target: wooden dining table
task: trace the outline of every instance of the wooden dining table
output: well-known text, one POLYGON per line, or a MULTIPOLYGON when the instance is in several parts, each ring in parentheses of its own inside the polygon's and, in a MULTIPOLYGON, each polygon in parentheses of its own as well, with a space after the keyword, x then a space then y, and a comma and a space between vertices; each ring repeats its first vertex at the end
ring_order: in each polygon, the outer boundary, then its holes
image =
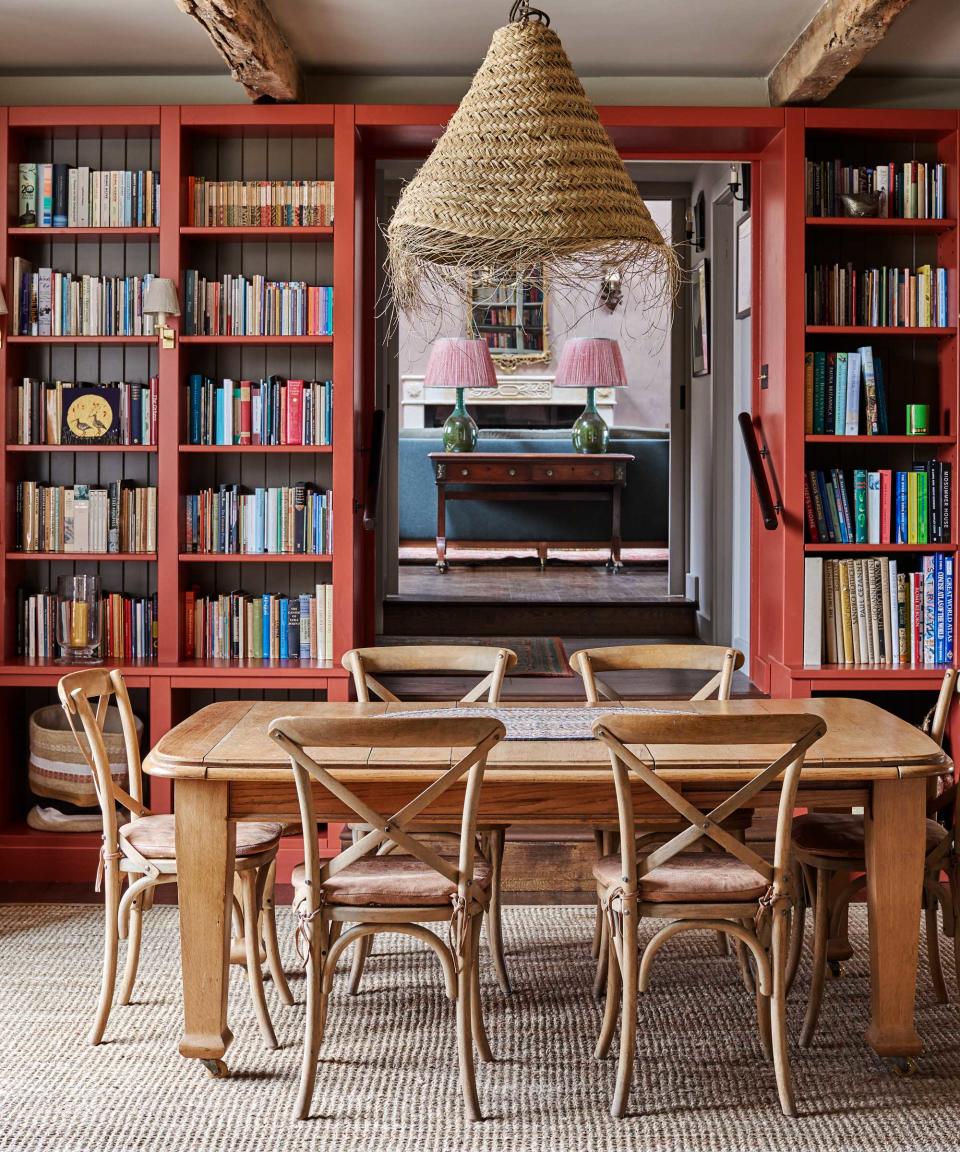
MULTIPOLYGON (((288 714, 345 717, 391 715, 457 705, 231 701, 209 704, 166 733, 144 761, 147 774, 174 780, 184 1018, 180 1052, 221 1073, 232 1034, 226 1020, 236 822, 254 818, 298 822, 300 814, 289 761, 266 733, 271 719, 288 714)), ((625 706, 657 711, 749 716, 767 713, 816 713, 827 722, 827 734, 807 753, 798 802, 802 807, 845 810, 861 806, 865 812, 871 1003, 867 1041, 879 1056, 901 1059, 916 1056, 923 1048, 914 1019, 925 837, 925 803, 928 778, 953 769, 943 750, 920 730, 871 703, 857 699, 819 698, 802 700, 746 699, 728 702, 632 701, 625 706)), ((556 732, 547 723, 542 739, 508 738, 493 749, 488 761, 479 808, 480 824, 617 826, 617 808, 607 750, 596 740, 563 734, 558 711, 556 732)), ((452 761, 455 748, 427 749, 336 749, 310 752, 378 812, 390 817, 452 761)), ((718 792, 747 779, 772 758, 769 747, 647 746, 659 772, 705 813, 714 806, 718 792)), ((349 821, 356 815, 318 785, 314 791, 318 820, 349 821)), ((462 808, 461 790, 453 787, 429 814, 435 826, 454 824, 462 808)), ((669 811, 660 799, 637 780, 634 793, 636 817, 649 819, 669 811)), ((756 807, 776 808, 777 786, 759 795, 756 807)), ((620 706, 606 703, 590 710, 595 718, 620 706)), ((509 709, 550 707, 539 703, 502 705, 509 709)))

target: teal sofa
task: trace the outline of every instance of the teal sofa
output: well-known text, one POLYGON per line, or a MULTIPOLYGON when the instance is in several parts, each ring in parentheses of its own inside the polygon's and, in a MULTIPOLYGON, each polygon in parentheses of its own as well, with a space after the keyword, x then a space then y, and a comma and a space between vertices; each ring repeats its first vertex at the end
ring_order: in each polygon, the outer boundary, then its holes
MULTIPOLYGON (((448 541, 546 542, 572 542, 602 546, 610 541, 610 515, 607 507, 572 501, 473 501, 446 503, 446 533, 448 541)), ((663 430, 611 429, 609 451, 634 455, 635 459, 629 463, 622 503, 622 539, 625 546, 664 546, 667 539, 669 498, 669 433, 663 430)), ((434 540, 436 529, 436 488, 429 453, 443 451, 440 429, 403 429, 399 436, 399 532, 401 544, 434 540)), ((572 451, 570 432, 557 430, 480 431, 478 452, 554 453, 572 451)))

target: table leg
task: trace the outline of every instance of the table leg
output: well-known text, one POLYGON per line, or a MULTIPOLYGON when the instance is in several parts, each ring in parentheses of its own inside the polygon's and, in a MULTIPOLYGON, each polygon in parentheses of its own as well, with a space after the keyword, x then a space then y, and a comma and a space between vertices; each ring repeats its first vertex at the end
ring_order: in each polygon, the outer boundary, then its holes
POLYGON ((875 781, 865 819, 871 983, 871 1024, 865 1036, 876 1053, 886 1057, 910 1057, 919 1053, 923 1046, 914 1021, 924 856, 925 779, 875 781))
POLYGON ((222 1058, 233 1037, 227 1023, 227 1010, 233 877, 235 858, 236 826, 227 820, 229 784, 185 779, 176 783, 175 800, 181 958, 184 1010, 184 1033, 178 1049, 183 1056, 203 1060, 213 1073, 223 1072, 222 1058))
POLYGON ((436 536, 437 568, 442 573, 446 572, 448 568, 446 556, 445 521, 445 490, 442 484, 437 484, 437 519, 436 536))
POLYGON ((621 499, 622 491, 620 487, 614 487, 612 491, 612 516, 611 539, 611 555, 610 564, 616 572, 622 569, 621 552, 621 499))

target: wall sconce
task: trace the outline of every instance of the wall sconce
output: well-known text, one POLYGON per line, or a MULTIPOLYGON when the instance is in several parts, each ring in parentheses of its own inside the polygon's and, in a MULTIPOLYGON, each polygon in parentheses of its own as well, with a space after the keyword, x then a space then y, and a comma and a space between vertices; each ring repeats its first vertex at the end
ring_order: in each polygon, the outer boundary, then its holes
POLYGON ((749 164, 739 166, 735 163, 731 163, 728 184, 734 199, 741 203, 745 212, 749 212, 751 203, 751 168, 749 164), (742 186, 742 195, 737 195, 742 186))
POLYGON ((694 205, 687 208, 685 214, 685 235, 688 243, 693 243, 697 251, 703 251, 706 245, 705 226, 705 201, 704 194, 701 190, 694 205))
POLYGON ((599 297, 600 303, 610 312, 615 311, 623 299, 623 293, 620 273, 615 269, 607 272, 601 282, 599 297))
POLYGON ((176 349, 176 330, 166 325, 167 317, 181 315, 176 285, 172 279, 156 277, 150 281, 146 291, 143 306, 143 315, 155 315, 158 328, 160 347, 165 350, 176 349))
POLYGON ((8 312, 8 309, 2 288, 0 288, 0 348, 2 348, 3 342, 3 326, 2 318, 7 316, 8 312))

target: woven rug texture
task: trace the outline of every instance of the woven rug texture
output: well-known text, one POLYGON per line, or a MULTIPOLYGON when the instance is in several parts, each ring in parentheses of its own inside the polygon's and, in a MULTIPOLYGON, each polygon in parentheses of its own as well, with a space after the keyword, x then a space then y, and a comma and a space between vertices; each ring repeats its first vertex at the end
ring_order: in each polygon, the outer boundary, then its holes
MULTIPOLYGON (((176 908, 156 907, 146 917, 141 972, 132 1006, 114 1008, 104 1044, 94 1049, 86 1042, 97 998, 103 912, 95 905, 4 905, 0 914, 0 1147, 21 1152, 408 1152, 699 1152, 882 1152, 956 1148, 960 1100, 960 1024, 952 975, 947 978, 954 1004, 936 1005, 925 969, 919 980, 918 1024, 927 1046, 917 1076, 896 1076, 865 1045, 869 1000, 865 914, 859 907, 851 916, 855 955, 843 980, 828 982, 818 1036, 809 1051, 792 1050, 800 1118, 790 1121, 779 1112, 772 1067, 764 1058, 752 1022, 752 1005, 731 959, 719 958, 712 934, 688 934, 668 944, 655 963, 652 989, 641 998, 638 1056, 630 1116, 617 1122, 607 1114, 616 1064, 592 1059, 601 1010, 590 994, 592 909, 585 907, 507 907, 505 935, 515 994, 500 995, 482 949, 486 1020, 497 1062, 478 1066, 478 1091, 487 1120, 477 1125, 464 1120, 457 1083, 453 1005, 443 997, 436 960, 421 945, 395 937, 379 938, 358 997, 346 996, 344 970, 336 978, 311 1121, 291 1120, 302 1043, 304 983, 292 946, 293 920, 286 908, 278 916, 296 1006, 285 1009, 267 985, 280 1050, 263 1049, 242 971, 233 968, 230 989, 231 1078, 215 1082, 176 1052, 181 1029, 176 908)), ((808 975, 802 968, 790 1003, 790 1032, 798 1036, 808 975)), ((944 962, 952 967, 952 947, 945 943, 944 962)))

